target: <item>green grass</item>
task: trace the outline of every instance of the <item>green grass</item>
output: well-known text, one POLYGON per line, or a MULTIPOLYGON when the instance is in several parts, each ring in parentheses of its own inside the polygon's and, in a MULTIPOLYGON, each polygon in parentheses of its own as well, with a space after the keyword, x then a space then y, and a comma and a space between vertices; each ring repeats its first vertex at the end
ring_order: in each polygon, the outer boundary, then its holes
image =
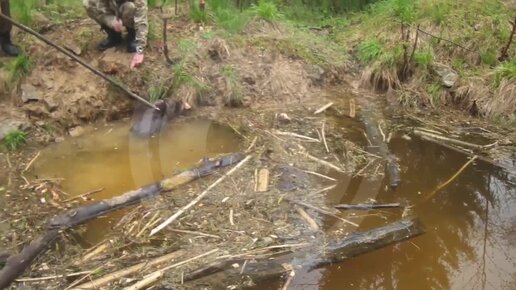
POLYGON ((380 57, 383 53, 383 47, 378 40, 374 39, 370 39, 363 42, 359 45, 358 50, 358 56, 360 60, 364 63, 369 63, 380 58, 380 57))
POLYGON ((238 83, 238 76, 236 71, 233 66, 227 65, 222 68, 222 75, 224 76, 227 86, 227 93, 225 103, 232 107, 240 107, 243 103, 243 96, 241 88, 238 83))
POLYGON ((501 64, 495 68, 494 73, 495 71, 495 81, 497 87, 500 83, 502 79, 512 80, 516 80, 516 60, 512 60, 512 61, 501 64))
POLYGON ((189 14, 192 20, 197 23, 206 23, 208 18, 205 9, 203 12, 200 8, 197 0, 191 0, 190 3, 190 7, 189 14))
POLYGON ((30 60, 28 56, 24 54, 22 54, 15 58, 12 62, 8 64, 9 74, 10 74, 10 78, 12 81, 16 81, 30 72, 32 65, 30 60))
POLYGON ((33 10, 37 8, 39 1, 37 0, 25 0, 21 1, 11 1, 11 11, 15 19, 26 25, 28 25, 32 24, 32 14, 33 10))
POLYGON ((425 49, 418 51, 416 51, 414 55, 414 62, 419 65, 423 67, 428 67, 433 61, 434 56, 432 51, 429 47, 425 49))
POLYGON ((27 133, 24 132, 20 130, 15 130, 7 133, 4 137, 4 138, 3 142, 5 147, 9 150, 17 150, 23 146, 26 142, 27 138, 27 133))
POLYGON ((269 22, 272 22, 280 19, 283 18, 283 15, 279 10, 276 4, 273 2, 269 0, 259 0, 257 4, 253 4, 250 9, 250 10, 253 15, 269 22))
POLYGON ((151 86, 148 90, 149 101, 152 103, 153 103, 159 100, 165 99, 167 96, 168 89, 163 85, 157 85, 155 86, 151 86))

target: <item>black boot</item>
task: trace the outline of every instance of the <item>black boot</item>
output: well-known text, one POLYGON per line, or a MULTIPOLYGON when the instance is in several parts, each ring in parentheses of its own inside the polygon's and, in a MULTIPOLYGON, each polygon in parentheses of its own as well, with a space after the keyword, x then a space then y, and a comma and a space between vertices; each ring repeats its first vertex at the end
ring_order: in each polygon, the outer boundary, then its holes
POLYGON ((111 28, 108 27, 104 25, 103 24, 102 28, 106 33, 107 34, 107 38, 101 42, 98 46, 98 50, 103 51, 116 46, 122 42, 122 38, 121 33, 117 32, 111 28))
POLYGON ((136 33, 135 29, 131 28, 127 28, 127 51, 131 53, 135 53, 137 50, 136 33))
POLYGON ((11 40, 10 33, 8 33, 0 35, 0 42, 2 50, 8 55, 11 56, 16 56, 20 55, 21 51, 19 47, 13 44, 11 40))

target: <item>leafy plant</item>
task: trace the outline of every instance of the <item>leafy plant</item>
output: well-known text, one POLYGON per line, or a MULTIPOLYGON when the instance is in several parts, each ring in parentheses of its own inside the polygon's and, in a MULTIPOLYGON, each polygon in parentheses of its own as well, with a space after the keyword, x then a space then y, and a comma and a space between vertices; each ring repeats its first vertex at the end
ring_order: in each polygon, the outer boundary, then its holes
POLYGON ((377 59, 381 56, 383 52, 383 48, 379 41, 375 39, 370 39, 372 40, 367 40, 361 43, 358 48, 358 55, 360 60, 365 63, 368 63, 377 59))
POLYGON ((5 137, 3 141, 8 150, 16 150, 20 148, 26 143, 27 135, 24 131, 18 130, 14 130, 9 132, 4 136, 5 137))
POLYGON ((269 0, 259 0, 257 4, 253 4, 250 9, 251 13, 252 13, 256 16, 269 22, 279 19, 283 17, 283 15, 279 10, 275 3, 269 0))

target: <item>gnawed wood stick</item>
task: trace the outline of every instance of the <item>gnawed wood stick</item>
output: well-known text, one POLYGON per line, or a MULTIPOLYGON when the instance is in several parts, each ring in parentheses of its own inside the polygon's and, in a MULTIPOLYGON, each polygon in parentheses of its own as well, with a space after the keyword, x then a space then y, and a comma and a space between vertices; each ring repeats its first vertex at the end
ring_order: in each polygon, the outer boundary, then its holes
POLYGON ((428 132, 416 129, 414 129, 413 133, 419 136, 424 136, 430 138, 436 139, 449 142, 456 145, 462 146, 479 150, 485 149, 485 146, 459 140, 447 137, 433 133, 428 132))
POLYGON ((150 236, 153 236, 171 223, 175 220, 181 215, 189 209, 195 205, 206 196, 209 192, 213 188, 232 174, 247 162, 251 157, 251 155, 247 155, 243 160, 217 180, 198 196, 188 204, 182 208, 177 212, 165 221, 159 225, 151 231, 150 236))
POLYGON ((265 192, 268 190, 269 176, 269 170, 265 168, 258 170, 256 185, 256 192, 265 192))
POLYGON ((98 289, 114 281, 127 276, 132 275, 146 268, 154 267, 164 263, 172 261, 184 255, 187 252, 183 250, 180 250, 155 258, 149 261, 140 263, 129 267, 125 269, 119 270, 94 280, 77 286, 72 290, 89 289, 98 289))
POLYGON ((143 289, 155 282, 164 275, 166 271, 178 267, 207 256, 219 251, 219 249, 214 249, 210 251, 188 259, 163 268, 155 272, 145 276, 142 280, 133 285, 129 287, 124 288, 124 290, 138 290, 143 289))
POLYGON ((341 173, 345 173, 345 171, 339 167, 329 162, 318 158, 309 154, 310 153, 306 153, 302 155, 304 155, 308 158, 320 164, 335 170, 336 171, 341 173))
POLYGON ((282 136, 288 136, 297 138, 308 141, 315 142, 320 142, 320 140, 307 136, 291 132, 287 132, 279 131, 276 130, 272 133, 282 136))
POLYGON ((359 225, 355 223, 341 217, 327 210, 319 208, 310 204, 303 202, 291 199, 286 198, 287 201, 300 205, 313 210, 322 214, 327 215, 342 221, 353 226, 358 227, 359 225))
POLYGON ((316 232, 319 230, 319 226, 318 225, 312 217, 303 209, 297 206, 295 206, 296 211, 298 212, 301 217, 307 224, 311 230, 311 231, 316 232))
POLYGON ((325 135, 325 122, 323 122, 321 130, 321 135, 323 143, 325 147, 327 153, 330 153, 326 140, 325 135))
POLYGON ((398 208, 401 206, 400 203, 377 204, 370 204, 364 203, 366 204, 340 204, 333 206, 337 209, 346 210, 363 210, 374 209, 393 208, 398 208))
POLYGON ((323 112, 329 108, 335 103, 331 102, 329 103, 328 103, 319 109, 314 112, 314 116, 315 115, 319 114, 323 112))
POLYGON ((317 172, 309 171, 306 170, 303 172, 316 176, 332 181, 338 181, 337 179, 330 177, 326 175, 321 174, 317 172))
POLYGON ((92 249, 87 253, 78 261, 75 262, 74 265, 78 266, 88 261, 106 251, 111 246, 111 242, 109 240, 105 240, 107 241, 102 242, 92 249))

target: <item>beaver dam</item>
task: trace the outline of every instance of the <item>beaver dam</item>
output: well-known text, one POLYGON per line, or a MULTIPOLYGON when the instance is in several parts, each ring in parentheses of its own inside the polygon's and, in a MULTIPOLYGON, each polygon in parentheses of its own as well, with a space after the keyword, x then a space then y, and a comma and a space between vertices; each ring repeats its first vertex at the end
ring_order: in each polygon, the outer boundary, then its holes
MULTIPOLYGON (((0 285, 28 289, 389 289, 436 289, 512 289, 516 287, 515 172, 511 154, 493 158, 506 146, 476 135, 473 127, 463 127, 455 131, 406 117, 385 115, 381 105, 351 93, 332 92, 325 101, 296 107, 288 111, 275 107, 238 114, 228 109, 215 113, 201 110, 197 115, 216 118, 185 116, 174 119, 167 128, 151 138, 139 138, 131 134, 129 122, 94 127, 81 137, 71 138, 43 149, 27 166, 25 190, 31 190, 39 203, 52 205, 53 211, 46 213, 47 228, 41 226, 40 237, 4 237, 14 245, 0 275, 0 285)), ((24 212, 12 211, 11 218, 19 218, 24 212)))

